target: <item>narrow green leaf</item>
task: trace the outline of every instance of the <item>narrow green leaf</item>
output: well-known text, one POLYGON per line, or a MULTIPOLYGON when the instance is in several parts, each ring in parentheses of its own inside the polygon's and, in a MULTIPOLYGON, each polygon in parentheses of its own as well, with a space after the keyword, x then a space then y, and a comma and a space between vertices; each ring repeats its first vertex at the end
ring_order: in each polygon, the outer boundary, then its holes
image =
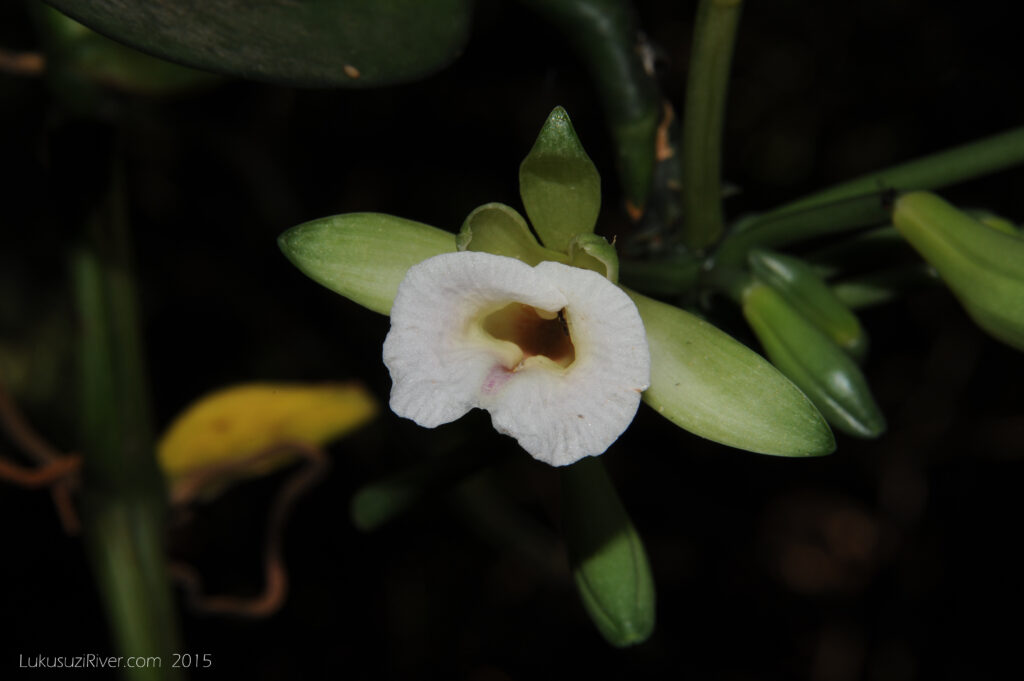
POLYGON ((866 438, 878 437, 886 428, 884 416, 874 400, 864 377, 854 361, 771 287, 758 283, 747 289, 743 297, 743 314, 759 339, 772 362, 802 390, 832 425, 851 435, 866 438))
POLYGON ((652 361, 651 386, 643 395, 644 401, 664 416, 681 427, 702 437, 730 446, 759 453, 786 456, 814 456, 828 454, 835 449, 834 438, 822 416, 798 388, 762 357, 710 324, 680 309, 627 290, 639 310, 645 324, 652 361))
POLYGON ((1018 349, 1024 350, 1024 239, 985 225, 930 192, 914 192, 900 197, 896 202, 893 214, 894 225, 907 240, 936 270, 978 325, 996 338, 1018 349))
POLYGON ((397 289, 409 267, 436 255, 456 250, 454 234, 423 224, 384 214, 370 213, 352 213, 318 219, 289 229, 279 237, 278 243, 285 256, 304 273, 318 283, 378 313, 389 314, 397 289))
POLYGON ((512 208, 500 203, 491 203, 480 206, 469 214, 456 238, 458 251, 468 251, 485 252, 515 258, 533 266, 545 260, 553 260, 564 263, 568 260, 565 255, 545 248, 539 244, 531 232, 524 218, 512 208))
POLYGON ((211 0, 183 3, 146 0, 48 0, 49 4, 86 25, 114 39, 151 54, 200 69, 252 79, 307 86, 365 87, 416 80, 437 71, 458 57, 467 36, 471 17, 471 0, 307 0, 211 0))
POLYGON ((576 234, 593 232, 600 208, 600 178, 596 168, 584 150, 573 128, 568 115, 562 107, 556 107, 550 114, 533 147, 521 165, 519 173, 521 197, 532 224, 544 246, 565 253, 571 240, 576 234))
POLYGON ((602 635, 613 645, 623 647, 642 643, 652 634, 655 623, 655 592, 653 578, 641 540, 618 496, 602 462, 597 458, 587 458, 561 469, 562 509, 563 528, 574 579, 585 608, 602 635))

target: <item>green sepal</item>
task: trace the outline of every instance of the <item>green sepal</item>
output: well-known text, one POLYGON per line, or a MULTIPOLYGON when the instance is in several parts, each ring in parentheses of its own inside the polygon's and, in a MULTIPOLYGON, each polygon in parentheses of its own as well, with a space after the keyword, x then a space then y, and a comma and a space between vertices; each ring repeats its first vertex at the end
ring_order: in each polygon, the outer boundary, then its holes
POLYGON ((894 204, 893 222, 902 235, 936 270, 976 323, 994 337, 1020 350, 1024 350, 1024 239, 988 227, 930 192, 916 192, 902 195, 894 204))
POLYGON ((618 282, 619 266, 618 257, 614 246, 610 244, 603 237, 593 234, 579 234, 570 241, 568 248, 568 263, 575 267, 591 270, 597 272, 614 283, 618 282))
POLYGON ((573 578, 588 615, 608 642, 617 647, 624 647, 642 643, 652 634, 655 623, 655 591, 653 578, 642 542, 618 496, 602 462, 596 458, 585 458, 572 465, 560 469, 561 485, 562 524, 573 578))
POLYGON ((279 237, 278 244, 285 256, 305 274, 318 283, 375 312, 388 315, 398 288, 410 267, 431 257, 456 250, 454 234, 420 223, 384 214, 372 213, 351 213, 314 220, 289 229, 279 237))
POLYGON ((868 346, 868 338, 856 315, 837 297, 811 266, 801 259, 765 250, 754 250, 747 256, 755 277, 773 288, 781 295, 799 312, 841 348, 857 359, 862 360, 866 354, 868 346))
POLYGON ((483 252, 515 258, 533 266, 545 260, 553 260, 564 263, 568 262, 568 258, 563 254, 547 249, 540 245, 530 230, 524 218, 512 208, 500 203, 488 203, 473 210, 465 220, 456 238, 456 244, 459 251, 470 251, 483 252))
POLYGON ((851 435, 866 438, 878 437, 886 429, 885 419, 873 398, 863 375, 853 360, 774 289, 756 282, 745 290, 742 303, 743 314, 759 339, 771 361, 803 391, 832 425, 851 435))
POLYGON ((625 289, 638 308, 647 332, 652 365, 651 384, 642 399, 659 413, 684 429, 715 442, 758 453, 785 456, 817 456, 831 453, 836 448, 832 432, 819 412, 803 393, 765 359, 714 326, 683 310, 625 289))
POLYGON ((557 106, 549 116, 529 153, 522 163, 519 170, 520 194, 530 221, 545 247, 565 253, 570 241, 577 234, 593 232, 600 208, 600 177, 596 168, 583 148, 564 109, 557 106))

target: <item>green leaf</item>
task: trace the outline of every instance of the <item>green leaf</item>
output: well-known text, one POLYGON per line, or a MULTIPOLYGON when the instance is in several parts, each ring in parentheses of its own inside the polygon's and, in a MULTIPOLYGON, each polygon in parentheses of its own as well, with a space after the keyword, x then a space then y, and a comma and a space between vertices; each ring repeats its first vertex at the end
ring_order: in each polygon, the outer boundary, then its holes
POLYGON ((759 453, 786 456, 817 456, 833 452, 835 444, 831 431, 818 411, 798 388, 762 357, 710 324, 682 310, 626 289, 637 306, 645 324, 652 361, 651 386, 643 395, 644 401, 675 424, 702 437, 730 446, 759 453))
POLYGON ((562 107, 556 107, 549 116, 534 145, 520 167, 519 176, 521 197, 532 224, 544 245, 553 250, 565 253, 570 241, 576 234, 593 232, 600 208, 600 177, 596 168, 584 150, 573 128, 568 115, 562 107))
POLYGON ((623 647, 642 643, 652 634, 655 623, 655 594, 653 578, 641 540, 618 496, 599 458, 587 458, 559 470, 561 474, 563 528, 574 579, 585 608, 602 635, 613 645, 623 647))
POLYGON ((594 234, 578 234, 570 243, 568 248, 569 264, 575 267, 592 270, 604 276, 614 283, 618 281, 619 262, 615 247, 607 242, 604 238, 594 234))
POLYGON ((515 258, 533 266, 545 260, 553 260, 564 263, 568 261, 565 255, 545 248, 539 244, 531 232, 524 218, 512 208, 500 203, 489 203, 476 208, 466 219, 455 241, 459 251, 470 251, 483 252, 515 258))
POLYGON ((444 67, 459 56, 470 26, 471 0, 302 0, 210 0, 184 3, 148 0, 48 0, 49 4, 103 34, 148 53, 197 68, 240 77, 294 85, 356 87, 392 84, 419 79, 444 67))
POLYGON ((409 267, 436 255, 456 250, 454 237, 451 233, 420 223, 384 214, 370 213, 352 213, 318 219, 289 229, 279 237, 278 243, 285 256, 304 273, 318 283, 376 312, 388 315, 397 290, 409 267))
POLYGON ((803 391, 832 425, 853 436, 871 438, 879 436, 886 428, 884 416, 875 402, 865 379, 855 362, 773 288, 757 283, 747 289, 743 297, 743 313, 773 363, 803 391))
POLYGON ((82 90, 88 85, 148 96, 163 96, 176 95, 202 89, 220 82, 220 78, 207 72, 192 69, 142 53, 97 33, 54 9, 38 4, 38 11, 46 42, 47 74, 59 96, 66 99, 77 92, 83 98, 91 94, 82 90))
POLYGON ((867 352, 868 338, 857 317, 831 290, 810 265, 800 259, 764 250, 754 250, 749 257, 751 268, 756 277, 773 288, 781 295, 801 314, 840 347, 857 359, 863 359, 867 352))
POLYGON ((901 197, 894 203, 893 224, 907 240, 936 270, 977 324, 996 338, 1020 350, 1024 350, 1024 239, 985 225, 929 192, 914 192, 901 197))

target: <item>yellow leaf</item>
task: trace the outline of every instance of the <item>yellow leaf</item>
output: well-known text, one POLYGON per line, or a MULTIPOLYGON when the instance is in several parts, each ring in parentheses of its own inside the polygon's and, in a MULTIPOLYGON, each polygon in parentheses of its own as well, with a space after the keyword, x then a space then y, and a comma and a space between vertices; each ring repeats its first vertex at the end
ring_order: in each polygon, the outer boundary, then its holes
POLYGON ((360 384, 266 384, 238 385, 211 393, 191 405, 168 428, 158 444, 158 461, 171 485, 194 474, 222 468, 234 477, 264 474, 293 460, 296 455, 284 453, 271 459, 261 455, 278 447, 294 444, 309 447, 319 447, 350 432, 367 422, 377 413, 377 402, 360 384))

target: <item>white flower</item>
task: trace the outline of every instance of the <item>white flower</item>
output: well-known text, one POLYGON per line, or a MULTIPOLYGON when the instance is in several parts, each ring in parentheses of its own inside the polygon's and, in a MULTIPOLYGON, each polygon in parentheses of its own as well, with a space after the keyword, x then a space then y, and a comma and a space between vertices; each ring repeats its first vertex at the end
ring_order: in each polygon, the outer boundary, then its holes
POLYGON ((495 429, 514 438, 533 457, 559 467, 604 452, 631 423, 650 378, 650 358, 644 327, 635 305, 622 290, 597 273, 545 260, 534 268, 513 258, 477 252, 438 254, 410 268, 400 286, 391 311, 391 326, 382 354, 393 381, 390 403, 393 412, 430 428, 455 420, 477 406, 490 412, 495 429))

